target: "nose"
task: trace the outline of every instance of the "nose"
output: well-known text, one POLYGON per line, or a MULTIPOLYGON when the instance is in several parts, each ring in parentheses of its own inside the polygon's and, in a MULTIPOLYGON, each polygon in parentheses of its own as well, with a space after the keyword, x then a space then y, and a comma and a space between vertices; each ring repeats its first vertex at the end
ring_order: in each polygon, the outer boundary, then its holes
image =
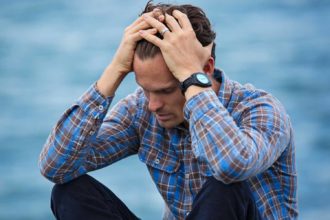
POLYGON ((164 104, 160 97, 155 94, 150 93, 149 96, 149 100, 148 109, 152 112, 156 112, 162 108, 164 104))

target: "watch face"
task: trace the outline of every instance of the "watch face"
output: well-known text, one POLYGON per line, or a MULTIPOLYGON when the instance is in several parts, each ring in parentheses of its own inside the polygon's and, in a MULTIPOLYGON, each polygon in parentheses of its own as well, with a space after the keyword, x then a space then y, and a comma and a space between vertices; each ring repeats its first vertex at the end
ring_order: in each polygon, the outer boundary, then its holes
POLYGON ((197 80, 204 84, 210 83, 209 82, 209 81, 208 77, 204 74, 197 74, 196 76, 197 80))

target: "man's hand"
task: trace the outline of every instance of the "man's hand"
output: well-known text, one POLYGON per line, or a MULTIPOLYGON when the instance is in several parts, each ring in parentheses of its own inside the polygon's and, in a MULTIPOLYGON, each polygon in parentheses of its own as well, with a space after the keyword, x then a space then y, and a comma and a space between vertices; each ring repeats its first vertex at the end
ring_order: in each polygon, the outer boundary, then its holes
MULTIPOLYGON (((126 74, 132 71, 132 64, 136 45, 139 40, 143 39, 139 33, 140 30, 144 30, 146 33, 151 34, 155 34, 157 33, 157 29, 151 27, 151 25, 146 22, 141 15, 138 19, 125 29, 124 35, 117 51, 112 62, 112 65, 118 68, 118 71, 124 74, 126 74)), ((157 11, 155 9, 154 11, 144 14, 156 20, 155 18, 154 18, 157 11)))
POLYGON ((168 67, 175 77, 181 82, 190 76, 193 72, 203 72, 203 68, 211 54, 212 44, 204 48, 200 42, 199 42, 188 18, 187 15, 175 9, 172 16, 168 14, 165 15, 165 19, 166 27, 164 23, 160 22, 148 14, 143 15, 144 21, 159 31, 157 32, 163 33, 163 39, 159 38, 150 32, 142 30, 139 31, 142 37, 160 48, 165 61, 168 67), (171 30, 164 32, 167 27, 171 30))
MULTIPOLYGON (((136 20, 129 26, 125 30, 124 35, 120 44, 112 61, 105 70, 100 78, 97 83, 97 88, 105 97, 114 95, 117 88, 121 82, 128 73, 132 71, 132 66, 135 48, 138 41, 144 38, 138 32, 143 30, 147 33, 152 35, 157 33, 157 29, 153 28, 150 24, 146 22, 142 16, 141 16, 136 20)), ((164 16, 159 16, 159 11, 157 9, 151 12, 145 14, 152 18, 157 17, 161 22, 164 18, 164 16)))

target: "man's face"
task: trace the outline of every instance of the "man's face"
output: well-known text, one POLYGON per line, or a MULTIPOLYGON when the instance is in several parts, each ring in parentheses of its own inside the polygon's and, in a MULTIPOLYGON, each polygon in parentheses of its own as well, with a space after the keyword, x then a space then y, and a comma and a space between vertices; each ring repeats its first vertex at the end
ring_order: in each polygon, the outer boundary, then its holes
POLYGON ((184 121, 183 109, 185 102, 185 97, 183 96, 179 87, 179 82, 177 81, 169 70, 161 54, 157 54, 154 58, 149 58, 143 61, 136 55, 135 55, 133 64, 133 68, 135 73, 137 83, 142 87, 146 96, 148 100, 148 109, 155 114, 157 120, 162 127, 168 128, 172 128, 178 125, 184 121))

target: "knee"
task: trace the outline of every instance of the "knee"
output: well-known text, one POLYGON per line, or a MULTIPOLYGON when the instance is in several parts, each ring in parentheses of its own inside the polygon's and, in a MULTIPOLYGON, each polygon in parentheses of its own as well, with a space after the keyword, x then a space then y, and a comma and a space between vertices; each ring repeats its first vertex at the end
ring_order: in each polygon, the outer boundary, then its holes
POLYGON ((65 198, 71 196, 76 193, 83 193, 84 191, 87 187, 83 187, 90 181, 91 181, 91 177, 87 175, 83 175, 69 182, 62 184, 56 184, 54 185, 52 190, 51 195, 52 202, 54 202, 56 203, 65 201, 65 198))
POLYGON ((55 184, 52 189, 51 196, 52 203, 53 202, 57 202, 59 199, 60 198, 64 195, 66 194, 65 191, 65 187, 63 187, 63 184, 55 184))
POLYGON ((248 219, 259 219, 255 217, 258 213, 255 204, 252 199, 253 196, 248 183, 246 181, 228 184, 225 184, 217 180, 213 177, 209 177, 198 194, 194 200, 192 210, 187 219, 247 219, 247 216, 253 216, 248 219))
POLYGON ((210 177, 207 181, 203 187, 208 195, 208 196, 221 198, 226 201, 231 200, 234 198, 238 199, 242 201, 248 201, 252 197, 252 193, 248 184, 246 181, 227 184, 224 183, 215 179, 214 177, 210 177))

